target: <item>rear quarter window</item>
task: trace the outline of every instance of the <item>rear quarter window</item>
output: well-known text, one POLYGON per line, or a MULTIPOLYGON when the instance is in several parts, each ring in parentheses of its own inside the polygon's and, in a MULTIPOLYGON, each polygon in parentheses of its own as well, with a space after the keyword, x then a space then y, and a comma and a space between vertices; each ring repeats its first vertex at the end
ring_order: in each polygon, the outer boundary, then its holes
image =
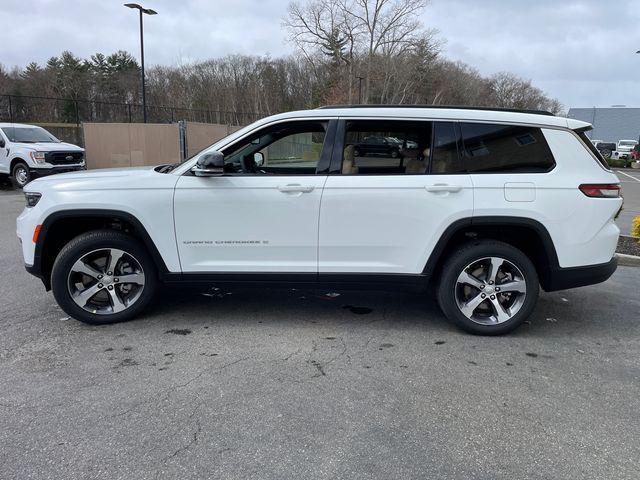
POLYGON ((464 162, 466 169, 469 173, 480 173, 484 172, 499 173, 542 173, 547 172, 554 168, 555 162, 552 152, 540 128, 534 127, 479 123, 461 123, 464 162))
MULTIPOLYGON (((582 144, 591 152, 602 166, 607 170, 611 170, 606 160, 602 155, 599 149, 591 142, 587 136, 585 131, 578 131, 576 132, 580 139, 582 144)), ((614 151, 616 147, 615 144, 605 144, 610 146, 614 151)), ((598 145, 601 149, 605 145, 604 143, 598 145)))

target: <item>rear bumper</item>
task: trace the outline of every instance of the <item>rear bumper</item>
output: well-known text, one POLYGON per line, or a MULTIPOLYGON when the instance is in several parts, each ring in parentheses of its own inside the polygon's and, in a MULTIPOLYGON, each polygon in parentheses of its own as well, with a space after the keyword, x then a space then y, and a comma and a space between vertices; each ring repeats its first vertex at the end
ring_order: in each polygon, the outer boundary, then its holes
POLYGON ((614 256, 609 262, 597 265, 566 268, 559 268, 551 269, 546 282, 545 281, 544 289, 549 292, 574 288, 601 283, 610 278, 617 269, 617 260, 614 256))

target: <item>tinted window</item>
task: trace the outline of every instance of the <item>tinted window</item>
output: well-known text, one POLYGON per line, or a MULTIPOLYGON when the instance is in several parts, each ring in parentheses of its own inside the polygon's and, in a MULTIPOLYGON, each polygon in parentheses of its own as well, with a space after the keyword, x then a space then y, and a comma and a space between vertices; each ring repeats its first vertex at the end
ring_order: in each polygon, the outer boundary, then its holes
POLYGON ((471 123, 460 123, 464 147, 466 169, 470 172, 510 172, 535 173, 549 171, 554 165, 554 158, 540 128, 491 124, 471 123))
POLYGON ((426 174, 430 154, 431 132, 431 122, 391 121, 347 121, 343 157, 342 174, 375 174, 379 175, 400 174, 426 174))
POLYGON ((611 152, 616 150, 616 145, 612 143, 600 142, 595 148, 589 140, 584 131, 579 131, 577 133, 582 142, 585 147, 591 151, 598 161, 605 169, 610 170, 608 163, 603 156, 601 152, 608 151, 608 155, 611 155, 611 152))
POLYGON ((225 172, 239 174, 314 174, 322 153, 326 130, 326 122, 294 122, 264 129, 224 151, 225 157, 225 172))
POLYGON ((446 122, 436 122, 434 125, 433 146, 432 150, 431 173, 438 174, 464 173, 466 171, 463 163, 458 154, 458 131, 454 123, 446 122))
POLYGON ((34 143, 38 142, 51 143, 58 143, 58 141, 55 137, 41 127, 3 127, 2 129, 4 133, 11 142, 24 143, 34 143))

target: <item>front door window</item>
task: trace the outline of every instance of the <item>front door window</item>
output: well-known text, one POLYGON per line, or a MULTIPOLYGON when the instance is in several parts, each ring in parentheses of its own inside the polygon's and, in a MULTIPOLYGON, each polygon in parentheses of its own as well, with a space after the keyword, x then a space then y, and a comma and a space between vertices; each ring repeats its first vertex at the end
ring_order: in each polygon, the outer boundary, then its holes
POLYGON ((224 151, 225 155, 225 173, 235 174, 282 175, 314 175, 322 154, 326 134, 327 122, 294 122, 284 125, 279 125, 264 129, 224 151))

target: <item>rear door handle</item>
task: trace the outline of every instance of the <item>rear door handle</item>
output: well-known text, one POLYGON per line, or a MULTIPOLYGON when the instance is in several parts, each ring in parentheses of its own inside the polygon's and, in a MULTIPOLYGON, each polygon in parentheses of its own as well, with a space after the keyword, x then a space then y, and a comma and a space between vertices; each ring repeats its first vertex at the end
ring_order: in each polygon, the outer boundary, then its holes
POLYGON ((305 186, 297 184, 290 184, 283 186, 278 186, 278 191, 285 193, 309 193, 313 191, 315 187, 313 186, 305 186))
POLYGON ((462 190, 462 186, 458 185, 440 184, 435 184, 433 185, 425 186, 425 189, 429 192, 435 193, 440 192, 447 192, 454 193, 458 192, 462 190))

